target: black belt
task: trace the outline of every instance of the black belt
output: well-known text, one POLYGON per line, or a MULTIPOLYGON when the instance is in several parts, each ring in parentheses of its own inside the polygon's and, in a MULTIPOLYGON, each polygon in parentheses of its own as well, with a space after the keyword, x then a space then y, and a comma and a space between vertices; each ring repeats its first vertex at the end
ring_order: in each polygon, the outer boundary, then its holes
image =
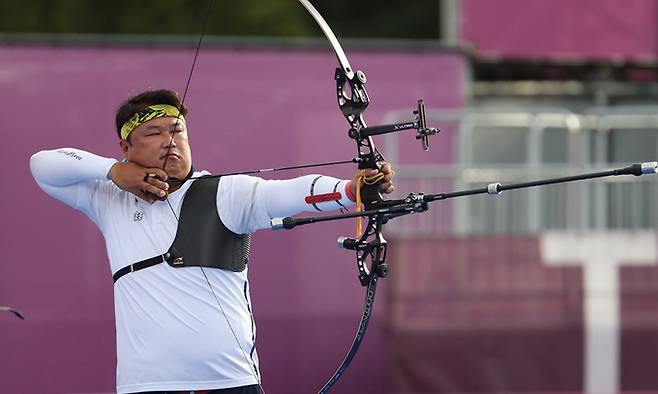
POLYGON ((150 267, 167 261, 172 255, 168 252, 167 253, 134 263, 127 266, 119 270, 113 274, 113 280, 115 284, 118 279, 127 274, 136 271, 150 267))

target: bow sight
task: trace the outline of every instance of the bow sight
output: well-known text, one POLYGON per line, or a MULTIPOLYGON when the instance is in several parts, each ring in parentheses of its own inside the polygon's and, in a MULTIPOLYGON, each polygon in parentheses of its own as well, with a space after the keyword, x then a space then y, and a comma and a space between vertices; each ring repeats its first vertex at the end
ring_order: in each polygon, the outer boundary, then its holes
POLYGON ((428 136, 436 134, 441 131, 437 128, 427 127, 424 102, 422 99, 418 99, 417 109, 413 111, 416 119, 412 122, 400 123, 365 127, 364 129, 358 130, 351 128, 348 134, 352 139, 356 139, 395 132, 411 129, 416 129, 417 131, 416 139, 421 140, 422 147, 424 151, 429 151, 429 141, 428 136))
MULTIPOLYGON (((420 139, 424 150, 429 151, 429 136, 436 134, 441 130, 427 126, 424 102, 421 98, 417 103, 417 109, 413 111, 416 120, 410 122, 373 126, 366 126, 363 115, 370 101, 365 85, 367 80, 364 72, 359 70, 355 73, 350 73, 346 71, 351 69, 348 64, 347 69, 337 68, 335 74, 338 103, 341 111, 350 124, 348 136, 356 141, 360 149, 362 146, 360 142, 372 136, 412 129, 417 129, 416 139, 420 139), (345 87, 348 83, 350 88, 350 94, 347 94, 345 87), (348 75, 352 75, 351 79, 348 75)), ((376 163, 364 161, 360 163, 359 168, 376 168, 376 163)))

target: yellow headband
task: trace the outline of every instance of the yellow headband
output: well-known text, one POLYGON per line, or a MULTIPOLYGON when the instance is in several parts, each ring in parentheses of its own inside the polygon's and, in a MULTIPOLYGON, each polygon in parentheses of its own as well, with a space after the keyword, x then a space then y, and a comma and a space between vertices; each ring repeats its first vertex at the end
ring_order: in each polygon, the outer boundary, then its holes
POLYGON ((135 114, 127 121, 123 125, 121 129, 121 139, 126 140, 131 132, 140 125, 152 119, 163 117, 174 117, 180 120, 180 123, 185 124, 185 118, 178 108, 174 106, 166 104, 159 104, 155 105, 152 105, 135 114))

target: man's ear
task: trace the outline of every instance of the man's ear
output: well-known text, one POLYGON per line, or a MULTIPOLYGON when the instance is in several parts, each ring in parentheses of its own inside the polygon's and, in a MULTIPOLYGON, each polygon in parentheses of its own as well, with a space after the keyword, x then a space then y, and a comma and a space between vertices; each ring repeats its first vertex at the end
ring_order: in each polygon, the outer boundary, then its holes
POLYGON ((126 140, 120 140, 119 143, 123 155, 125 160, 127 160, 127 153, 131 146, 130 142, 126 140))

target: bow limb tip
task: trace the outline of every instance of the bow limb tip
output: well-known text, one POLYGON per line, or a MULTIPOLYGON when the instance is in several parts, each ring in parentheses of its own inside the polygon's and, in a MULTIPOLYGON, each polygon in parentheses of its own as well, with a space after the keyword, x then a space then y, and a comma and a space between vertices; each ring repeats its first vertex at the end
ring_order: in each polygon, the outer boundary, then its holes
POLYGON ((21 312, 16 309, 10 307, 0 306, 0 311, 4 311, 9 312, 13 314, 20 319, 24 321, 25 317, 21 312))

